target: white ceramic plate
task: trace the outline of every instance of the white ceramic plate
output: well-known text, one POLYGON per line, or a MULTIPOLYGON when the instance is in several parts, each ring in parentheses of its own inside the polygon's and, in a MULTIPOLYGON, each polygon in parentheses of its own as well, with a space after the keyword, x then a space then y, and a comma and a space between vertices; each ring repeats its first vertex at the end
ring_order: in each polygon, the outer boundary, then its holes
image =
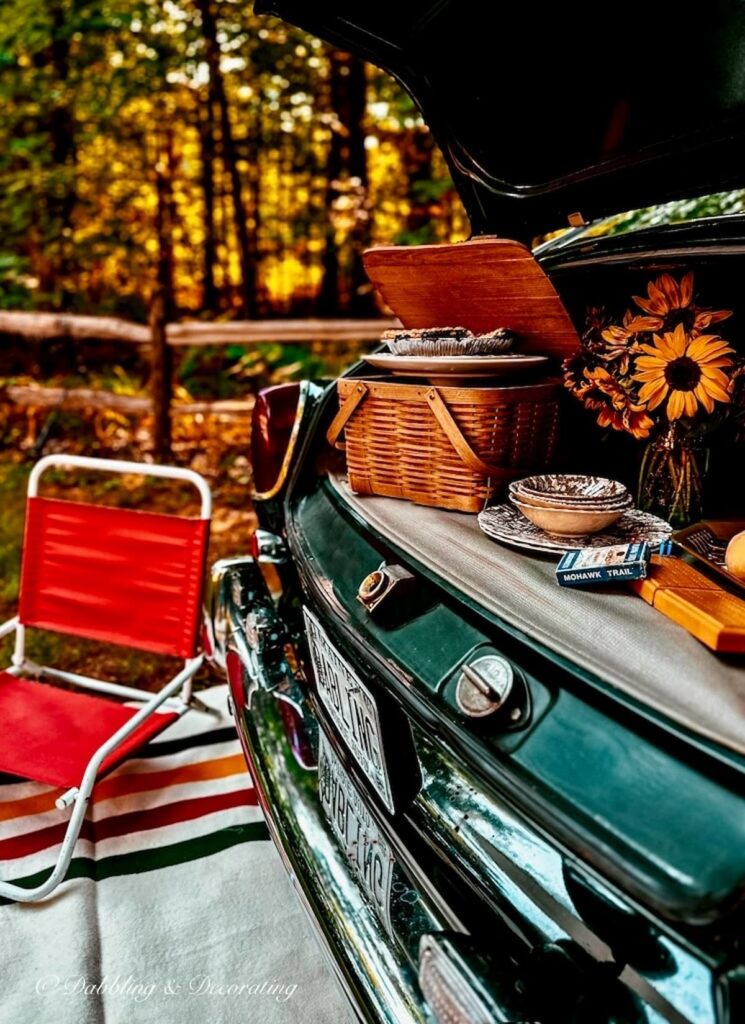
POLYGON ((393 375, 458 380, 480 377, 494 377, 522 371, 539 369, 549 361, 547 356, 513 353, 483 356, 402 356, 389 353, 379 353, 363 356, 364 360, 373 367, 384 370, 393 375))
POLYGON ((668 523, 655 516, 637 509, 628 511, 610 528, 600 533, 567 537, 552 535, 537 527, 527 519, 512 504, 502 504, 488 508, 478 515, 479 526, 486 535, 499 542, 539 553, 559 553, 585 547, 598 547, 645 541, 654 549, 671 535, 672 529, 668 523))

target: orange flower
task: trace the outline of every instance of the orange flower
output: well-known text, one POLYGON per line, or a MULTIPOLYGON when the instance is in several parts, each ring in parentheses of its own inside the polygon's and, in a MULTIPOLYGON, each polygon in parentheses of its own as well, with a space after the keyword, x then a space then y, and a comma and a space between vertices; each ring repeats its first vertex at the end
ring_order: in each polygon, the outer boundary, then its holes
POLYGON ((646 413, 643 406, 629 404, 628 408, 622 411, 608 408, 602 410, 598 413, 597 420, 598 425, 602 427, 610 427, 615 430, 628 432, 637 439, 643 439, 648 437, 655 422, 646 413))
POLYGON ((680 323, 693 338, 713 324, 729 318, 733 312, 729 310, 710 310, 699 307, 693 303, 693 272, 687 272, 678 283, 670 274, 663 274, 654 281, 650 281, 647 288, 647 297, 633 296, 633 301, 647 315, 634 317, 626 326, 631 334, 673 331, 680 323))
POLYGON ((587 365, 586 359, 582 351, 577 351, 572 356, 567 358, 563 363, 564 386, 577 398, 581 400, 584 393, 589 389, 590 385, 584 375, 587 365))
POLYGON ((653 336, 654 345, 640 344, 638 351, 645 353, 636 358, 633 379, 642 384, 638 398, 651 412, 667 399, 666 416, 671 422, 682 417, 690 418, 696 415, 700 404, 709 414, 713 412, 715 402, 730 403, 730 380, 726 371, 732 368, 731 347, 716 335, 689 335, 681 323, 673 331, 653 336))
POLYGON ((586 369, 583 373, 589 382, 588 388, 581 397, 587 408, 598 411, 597 422, 602 427, 610 427, 615 430, 627 432, 640 439, 648 437, 654 422, 647 414, 644 406, 634 403, 628 391, 604 368, 586 369))
POLYGON ((605 369, 601 367, 593 369, 585 369, 584 375, 590 383, 590 387, 585 396, 585 405, 589 408, 596 409, 605 407, 609 402, 616 408, 622 409, 628 402, 628 397, 627 393, 618 381, 605 369))
POLYGON ((631 351, 635 336, 635 332, 630 330, 630 325, 633 320, 633 314, 628 310, 624 316, 622 325, 612 325, 603 330, 601 334, 604 344, 602 351, 598 353, 598 357, 606 362, 614 362, 618 364, 618 372, 622 375, 628 373, 631 351))

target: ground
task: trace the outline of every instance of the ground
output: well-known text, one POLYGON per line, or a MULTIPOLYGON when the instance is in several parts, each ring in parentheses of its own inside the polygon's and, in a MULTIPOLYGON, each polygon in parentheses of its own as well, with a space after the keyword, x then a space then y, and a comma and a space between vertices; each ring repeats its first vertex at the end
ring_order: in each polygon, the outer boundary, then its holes
MULTIPOLYGON (((156 689, 165 682, 178 662, 149 654, 39 631, 30 631, 27 640, 28 656, 38 662, 150 689, 156 689)), ((62 498, 177 513, 198 514, 198 503, 193 488, 136 476, 120 478, 91 474, 72 477, 63 471, 50 471, 41 493, 62 498)), ((6 454, 0 465, 0 623, 16 613, 27 479, 32 464, 6 454)), ((214 508, 208 564, 216 559, 246 550, 255 521, 249 497, 248 474, 244 460, 235 459, 210 482, 213 489, 214 508)), ((0 641, 0 664, 8 665, 12 646, 12 637, 0 641)), ((196 682, 206 684, 222 681, 211 676, 211 670, 205 666, 196 682)))

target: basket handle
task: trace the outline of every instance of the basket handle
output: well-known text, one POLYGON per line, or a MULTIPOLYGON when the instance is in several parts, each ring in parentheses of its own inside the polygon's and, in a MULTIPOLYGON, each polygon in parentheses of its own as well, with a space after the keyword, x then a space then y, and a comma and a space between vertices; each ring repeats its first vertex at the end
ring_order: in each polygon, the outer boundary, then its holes
POLYGON ((345 443, 338 440, 348 421, 354 412, 366 397, 369 392, 368 387, 363 382, 359 382, 340 408, 329 427, 327 433, 327 441, 334 447, 340 450, 345 450, 345 443))
POLYGON ((452 416, 446 404, 436 389, 432 388, 425 394, 435 417, 456 451, 468 468, 486 477, 503 478, 506 474, 504 468, 496 467, 485 462, 474 452, 452 416))

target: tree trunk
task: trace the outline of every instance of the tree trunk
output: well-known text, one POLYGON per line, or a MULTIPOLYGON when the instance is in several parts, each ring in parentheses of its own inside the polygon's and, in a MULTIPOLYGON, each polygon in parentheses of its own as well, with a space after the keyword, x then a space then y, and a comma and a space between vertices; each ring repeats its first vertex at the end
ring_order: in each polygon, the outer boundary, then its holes
POLYGON ((432 226, 434 222, 432 209, 437 202, 428 196, 426 188, 417 189, 418 182, 423 186, 432 181, 433 173, 432 165, 434 150, 434 143, 430 132, 425 128, 408 131, 401 140, 401 149, 409 186, 409 212, 407 217, 406 234, 412 237, 409 244, 420 244, 435 241, 432 226))
POLYGON ((172 395, 172 353, 166 337, 166 303, 162 292, 159 287, 153 295, 150 314, 151 344, 151 365, 150 384, 153 412, 153 454, 156 459, 169 459, 171 452, 171 423, 170 414, 172 395))
POLYGON ((352 56, 349 63, 349 74, 346 79, 347 91, 346 102, 343 106, 343 120, 348 130, 348 168, 350 176, 357 182, 359 202, 356 211, 355 225, 352 232, 352 264, 350 274, 350 314, 358 316, 372 315, 375 310, 373 290, 365 272, 362 257, 364 250, 369 246, 371 221, 367 204, 368 192, 367 153, 365 147, 365 122, 367 99, 367 82, 364 62, 352 56))
POLYGON ((248 228, 248 221, 239 172, 226 92, 220 65, 220 52, 217 37, 217 24, 210 0, 195 0, 201 17, 206 59, 209 71, 211 87, 216 100, 220 119, 221 153, 223 165, 229 177, 242 280, 241 307, 244 316, 253 316, 255 311, 256 277, 256 264, 255 253, 252 254, 248 228))
POLYGON ((326 243, 323 259, 323 275, 318 301, 318 315, 323 316, 339 315, 344 305, 342 291, 341 270, 333 220, 334 203, 339 199, 341 178, 343 167, 343 152, 342 123, 338 113, 343 87, 341 70, 345 55, 336 50, 331 50, 329 54, 329 102, 330 112, 336 116, 332 129, 326 166, 326 190, 325 205, 327 218, 326 231, 326 243))
POLYGON ((62 286, 59 296, 59 304, 63 309, 70 291, 70 282, 65 280, 74 271, 74 249, 72 237, 72 217, 76 202, 75 167, 76 163, 75 122, 67 95, 70 68, 69 55, 69 38, 65 28, 65 10, 60 4, 50 3, 53 31, 50 53, 50 66, 54 82, 53 93, 59 98, 50 107, 47 121, 50 135, 51 152, 56 172, 63 171, 62 188, 58 187, 47 196, 46 201, 50 224, 55 240, 42 274, 41 286, 44 291, 53 292, 62 286))
POLYGON ((173 233, 175 213, 171 174, 173 163, 173 146, 172 133, 169 129, 164 132, 163 146, 159 148, 156 166, 156 230, 158 245, 157 283, 152 299, 150 315, 151 343, 151 366, 150 385, 153 404, 153 453, 156 459, 168 459, 171 449, 171 433, 170 410, 172 395, 172 354, 166 339, 166 324, 174 318, 174 284, 173 233))
MULTIPOLYGON (((176 320, 178 313, 178 302, 175 285, 176 273, 175 267, 176 263, 173 246, 173 242, 176 235, 176 228, 179 223, 179 216, 173 184, 177 180, 179 171, 178 162, 178 154, 174 147, 174 135, 170 128, 166 134, 166 185, 165 200, 168 217, 169 257, 169 287, 166 293, 166 317, 168 321, 176 320)), ((180 225, 183 234, 184 225, 180 225)), ((188 246, 188 237, 185 242, 188 246)))
POLYGON ((262 138, 259 126, 261 120, 258 117, 251 133, 251 138, 246 145, 245 159, 248 165, 247 183, 249 187, 248 229, 248 249, 253 273, 252 286, 253 290, 251 299, 254 315, 258 317, 266 312, 265 295, 259 281, 260 249, 259 239, 261 204, 261 192, 260 155, 262 147, 262 138))
POLYGON ((214 272, 217 254, 215 219, 214 163, 215 157, 214 114, 212 99, 212 90, 210 89, 198 115, 201 156, 201 181, 204 205, 203 224, 204 235, 203 252, 203 281, 202 304, 204 310, 214 313, 218 311, 218 298, 214 272))
POLYGON ((172 150, 172 133, 170 129, 164 133, 162 149, 159 145, 156 166, 156 190, 157 202, 155 214, 155 226, 158 244, 157 284, 163 300, 165 320, 174 319, 174 272, 173 235, 175 212, 171 174, 173 161, 172 150))
POLYGON ((372 292, 365 274, 361 258, 363 249, 369 243, 369 215, 365 205, 368 181, 364 121, 366 109, 366 80, 364 62, 348 54, 334 49, 329 52, 329 100, 333 124, 326 170, 327 179, 326 208, 331 214, 323 263, 324 273, 319 299, 320 315, 332 315, 342 311, 358 315, 369 314, 373 308, 372 292), (344 194, 352 198, 355 220, 349 234, 351 248, 348 276, 344 272, 335 240, 333 212, 337 200, 344 194))

